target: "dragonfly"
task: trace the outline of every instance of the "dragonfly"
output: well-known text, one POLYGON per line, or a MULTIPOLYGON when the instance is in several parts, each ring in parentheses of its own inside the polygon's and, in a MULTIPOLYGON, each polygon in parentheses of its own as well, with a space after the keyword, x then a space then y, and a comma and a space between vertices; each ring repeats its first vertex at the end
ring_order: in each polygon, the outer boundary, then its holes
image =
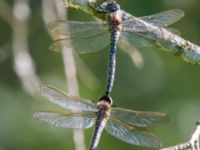
POLYGON ((136 111, 118 107, 112 107, 112 99, 106 96, 102 96, 97 103, 91 100, 82 99, 63 92, 51 86, 44 85, 40 87, 40 94, 44 97, 51 102, 67 110, 66 112, 56 111, 42 111, 34 113, 34 117, 40 122, 52 125, 56 127, 62 128, 66 128, 85 129, 90 127, 95 126, 94 132, 90 146, 90 150, 96 150, 102 132, 104 128, 108 133, 117 138, 125 142, 139 146, 148 147, 158 148, 162 146, 157 137, 148 131, 147 131, 145 127, 156 125, 168 122, 168 118, 165 114, 160 112, 140 111, 136 111))
MULTIPOLYGON (((107 1, 99 5, 99 4, 84 1, 84 5, 89 5, 88 9, 85 7, 83 7, 86 12, 95 12, 100 19, 107 18, 101 22, 88 22, 66 21, 55 21, 49 24, 48 27, 49 30, 54 42, 49 48, 56 51, 60 49, 61 42, 71 41, 73 46, 79 53, 83 53, 94 52, 104 48, 108 45, 110 45, 109 62, 106 93, 110 93, 112 89, 115 74, 116 52, 116 43, 121 48, 126 50, 135 47, 139 49, 143 47, 155 47, 172 53, 181 58, 185 61, 194 64, 200 64, 200 47, 180 37, 175 30, 172 30, 166 27, 176 22, 181 19, 184 15, 183 11, 178 9, 174 9, 158 13, 148 16, 136 17, 128 13, 121 9, 119 4, 114 1, 107 1)), ((79 1, 77 1, 78 6, 79 1)))

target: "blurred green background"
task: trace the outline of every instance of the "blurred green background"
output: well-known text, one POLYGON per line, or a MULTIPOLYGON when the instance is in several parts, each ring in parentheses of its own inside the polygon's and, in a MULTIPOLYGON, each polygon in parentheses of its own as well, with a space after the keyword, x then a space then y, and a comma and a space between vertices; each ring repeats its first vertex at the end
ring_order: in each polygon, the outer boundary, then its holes
MULTIPOLYGON (((116 76, 112 96, 115 105, 135 110, 156 111, 160 111, 165 113, 170 117, 170 121, 167 125, 162 125, 150 128, 160 139, 165 146, 169 146, 177 143, 186 141, 189 138, 195 127, 195 121, 200 118, 200 66, 193 65, 185 62, 173 55, 156 49, 146 48, 140 50, 144 59, 144 66, 141 70, 134 66, 129 56, 124 51, 118 50, 116 76)), ((32 117, 34 112, 46 108, 47 110, 55 107, 44 99, 38 96, 31 96, 22 89, 21 81, 17 75, 14 66, 13 38, 15 23, 12 27, 7 21, 12 18, 8 12, 0 9, 1 13, 0 18, 0 150, 12 150, 16 149, 23 150, 31 150, 33 149, 42 150, 46 149, 51 150, 73 150, 72 129, 61 129, 39 123, 32 117)), ((53 85, 61 89, 66 90, 66 82, 63 63, 61 54, 49 51, 48 47, 52 41, 48 34, 47 30, 42 17, 43 10, 42 1, 30 0, 29 4, 30 10, 30 17, 27 22, 27 30, 28 34, 27 39, 29 52, 35 64, 37 75, 43 83, 53 85)), ((200 1, 196 0, 119 0, 122 9, 136 16, 149 15, 158 12, 174 8, 180 8, 185 12, 185 16, 182 20, 171 26, 181 30, 181 36, 200 46, 200 1)), ((105 82, 106 80, 108 48, 94 53, 79 55, 83 61, 89 68, 96 78, 93 83, 91 78, 81 78, 84 72, 78 71, 78 80, 80 96, 89 99, 97 99, 104 92, 105 82)), ((128 150, 137 150, 146 149, 125 143, 115 138, 104 132, 100 141, 99 150, 108 150, 112 149, 119 150, 123 149, 128 150)), ((70 10, 68 14, 69 19, 85 21, 92 20, 91 16, 79 11, 70 10)), ((89 129, 85 130, 86 147, 89 146, 93 130, 89 129)), ((16 1, 12 0, 0 0, 8 5, 12 10, 16 1)), ((81 68, 77 62, 77 70, 81 68)), ((21 13, 27 13, 24 9, 21 13)), ((24 67, 25 71, 27 66, 25 63, 24 67)))

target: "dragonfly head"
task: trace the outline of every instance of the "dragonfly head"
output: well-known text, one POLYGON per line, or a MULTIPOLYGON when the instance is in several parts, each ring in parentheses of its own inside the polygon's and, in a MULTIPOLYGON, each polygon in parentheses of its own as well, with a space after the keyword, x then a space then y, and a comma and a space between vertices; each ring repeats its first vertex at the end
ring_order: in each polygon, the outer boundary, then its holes
POLYGON ((117 2, 113 1, 109 3, 108 3, 105 8, 108 12, 112 12, 111 13, 116 11, 119 10, 120 10, 120 6, 117 2))
POLYGON ((104 95, 100 97, 99 101, 107 101, 111 106, 113 102, 113 101, 111 97, 109 96, 104 95))

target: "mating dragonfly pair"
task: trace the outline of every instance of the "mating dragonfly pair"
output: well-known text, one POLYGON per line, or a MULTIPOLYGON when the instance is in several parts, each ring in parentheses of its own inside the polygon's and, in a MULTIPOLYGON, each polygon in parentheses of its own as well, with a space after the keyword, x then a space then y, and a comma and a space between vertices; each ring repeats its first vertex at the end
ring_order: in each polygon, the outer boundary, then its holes
POLYGON ((115 71, 116 54, 117 44, 118 43, 123 47, 127 41, 137 47, 155 45, 158 47, 166 49, 180 56, 185 60, 194 63, 200 63, 200 48, 197 46, 185 40, 163 28, 179 20, 183 15, 183 11, 175 9, 153 15, 138 18, 131 15, 120 9, 120 6, 114 1, 107 1, 100 5, 87 4, 96 12, 106 15, 107 23, 85 22, 85 23, 73 21, 56 21, 48 25, 51 34, 55 42, 51 45, 51 49, 56 50, 60 49, 60 46, 67 41, 71 41, 77 51, 81 53, 93 52, 103 48, 110 42, 109 65, 108 78, 105 96, 101 97, 97 104, 87 100, 83 100, 63 93, 52 87, 45 86, 41 88, 41 94, 50 101, 70 111, 65 113, 57 112, 47 112, 49 111, 37 112, 34 116, 41 122, 51 124, 58 127, 67 128, 87 128, 92 127, 95 123, 95 129, 90 148, 90 150, 96 150, 102 130, 105 128, 108 133, 126 142, 140 146, 159 148, 161 145, 158 139, 148 131, 143 130, 144 127, 155 125, 169 121, 165 114, 157 112, 145 112, 128 110, 123 108, 111 107, 112 101, 109 95, 112 89, 114 79, 115 71))

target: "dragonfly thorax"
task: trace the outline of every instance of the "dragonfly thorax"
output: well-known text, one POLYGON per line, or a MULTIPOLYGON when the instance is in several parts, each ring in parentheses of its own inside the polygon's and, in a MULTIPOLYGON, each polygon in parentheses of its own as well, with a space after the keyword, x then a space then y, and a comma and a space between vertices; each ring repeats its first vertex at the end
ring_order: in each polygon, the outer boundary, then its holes
POLYGON ((122 11, 116 11, 109 14, 109 16, 108 21, 109 19, 110 24, 115 24, 113 25, 119 26, 121 24, 122 20, 121 13, 120 12, 122 11))
POLYGON ((97 115, 99 119, 109 119, 111 107, 111 105, 108 101, 104 100, 102 100, 97 103, 97 108, 98 110, 97 115))

